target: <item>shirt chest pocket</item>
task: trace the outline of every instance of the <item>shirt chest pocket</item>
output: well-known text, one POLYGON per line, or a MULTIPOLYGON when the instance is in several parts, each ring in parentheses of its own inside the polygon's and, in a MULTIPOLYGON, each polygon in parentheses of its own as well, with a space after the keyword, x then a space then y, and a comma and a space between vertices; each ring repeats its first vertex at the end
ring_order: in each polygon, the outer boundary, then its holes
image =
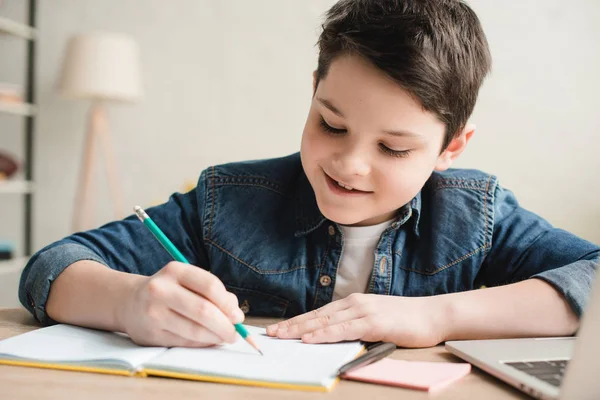
POLYGON ((402 255, 394 253, 394 276, 392 290, 393 294, 405 296, 423 296, 450 293, 473 289, 479 271, 487 252, 487 246, 467 251, 463 250, 464 254, 460 251, 444 253, 439 251, 415 252, 407 251, 402 255))

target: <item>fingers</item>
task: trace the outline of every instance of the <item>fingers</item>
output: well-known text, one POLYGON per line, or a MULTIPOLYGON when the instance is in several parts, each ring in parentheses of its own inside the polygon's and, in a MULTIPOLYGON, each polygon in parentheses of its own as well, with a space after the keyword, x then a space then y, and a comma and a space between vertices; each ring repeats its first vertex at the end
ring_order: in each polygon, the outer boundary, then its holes
POLYGON ((357 340, 363 338, 367 333, 370 328, 367 318, 349 320, 317 330, 311 333, 307 333, 302 336, 302 341, 306 343, 333 343, 342 341, 357 340))
POLYGON ((276 337, 284 339, 300 338, 305 334, 314 332, 321 329, 355 319, 359 316, 356 309, 349 308, 340 311, 324 314, 318 317, 302 322, 294 324, 285 329, 281 329, 276 332, 276 337))
POLYGON ((229 297, 230 309, 232 310, 229 316, 232 323, 236 324, 241 323, 243 322, 245 318, 245 314, 241 310, 239 307, 239 302, 238 297, 234 294, 230 292, 228 292, 229 297), (239 310, 240 312, 236 311, 239 310))
POLYGON ((183 286, 191 291, 196 293, 206 298, 213 304, 234 323, 242 322, 244 318, 244 314, 239 308, 236 297, 227 291, 222 282, 213 274, 200 268, 186 265, 183 265, 186 267, 177 272, 177 281, 183 286))
POLYGON ((169 310, 164 317, 164 321, 163 325, 165 331, 170 332, 190 342, 198 343, 215 344, 221 343, 223 339, 217 335, 208 328, 173 311, 169 310))
MULTIPOLYGON (((166 295, 166 302, 168 307, 173 311, 184 317, 192 323, 202 326, 212 332, 218 340, 210 342, 215 343, 223 341, 233 343, 237 339, 237 335, 234 326, 229 318, 224 315, 216 306, 206 299, 194 293, 183 287, 174 285, 168 292, 171 295, 166 295)), ((166 325, 168 329, 179 335, 191 340, 200 340, 192 334, 191 336, 172 329, 172 325, 166 325)))
MULTIPOLYGON (((203 335, 199 332, 198 338, 199 337, 206 342, 187 339, 174 332, 161 328, 156 328, 145 332, 144 334, 140 335, 131 336, 131 339, 137 344, 143 346, 177 347, 190 347, 199 348, 212 346, 221 340, 209 332, 207 335, 203 335)), ((184 317, 176 315, 176 313, 169 311, 168 314, 173 314, 173 316, 167 315, 161 318, 162 321, 174 326, 173 330, 177 329, 180 321, 178 320, 184 317)), ((183 329, 178 330, 183 331, 183 329)))
POLYGON ((239 308, 237 297, 226 290, 222 282, 214 275, 197 267, 173 261, 163 268, 148 284, 149 316, 152 320, 151 324, 161 329, 165 329, 187 340, 203 343, 235 342, 238 338, 233 323, 241 322, 244 318, 243 313, 239 308), (174 318, 172 314, 177 315, 181 318, 174 318), (204 333, 209 331, 211 335, 204 333))
POLYGON ((267 329, 267 333, 271 336, 276 336, 283 339, 300 338, 307 343, 332 343, 341 341, 361 339, 373 335, 372 315, 377 308, 369 307, 370 301, 375 299, 371 296, 362 294, 353 294, 341 300, 336 301, 318 309, 304 314, 278 324, 271 325, 267 329))
POLYGON ((214 345, 214 343, 204 343, 186 339, 174 333, 167 330, 162 330, 159 334, 157 338, 157 344, 163 347, 177 347, 200 348, 209 347, 214 345))
POLYGON ((271 336, 276 336, 278 331, 282 332, 287 331, 291 327, 315 319, 322 319, 324 323, 328 316, 334 313, 349 308, 345 299, 343 300, 339 300, 328 304, 320 308, 295 317, 285 321, 267 327, 267 334, 271 336))

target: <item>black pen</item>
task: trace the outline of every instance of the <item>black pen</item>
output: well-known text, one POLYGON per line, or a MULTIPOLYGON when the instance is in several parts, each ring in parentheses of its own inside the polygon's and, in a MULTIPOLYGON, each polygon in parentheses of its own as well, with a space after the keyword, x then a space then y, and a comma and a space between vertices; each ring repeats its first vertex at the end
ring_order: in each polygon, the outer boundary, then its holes
POLYGON ((354 360, 347 363, 340 367, 337 374, 341 375, 353 369, 372 363, 381 359, 392 353, 396 349, 396 345, 393 343, 380 343, 368 347, 369 350, 364 354, 354 360))

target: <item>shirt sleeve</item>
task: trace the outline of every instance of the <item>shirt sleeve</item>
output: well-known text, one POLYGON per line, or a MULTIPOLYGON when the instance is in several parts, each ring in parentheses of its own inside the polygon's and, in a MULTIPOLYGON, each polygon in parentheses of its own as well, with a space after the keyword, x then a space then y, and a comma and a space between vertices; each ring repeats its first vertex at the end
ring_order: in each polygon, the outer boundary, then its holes
POLYGON ((484 262, 477 278, 482 285, 493 286, 512 283, 531 278, 541 279, 550 284, 562 294, 577 315, 581 316, 589 297, 599 261, 600 248, 596 245, 564 230, 556 228, 539 216, 522 208, 511 191, 498 186, 495 193, 494 216, 494 228, 491 248, 484 262))
MULTIPOLYGON (((76 233, 43 248, 31 257, 21 276, 19 287, 19 298, 24 307, 44 326, 55 323, 46 313, 46 304, 52 283, 69 265, 81 260, 92 260, 118 271, 149 276, 155 273, 173 259, 141 221, 134 214, 122 220, 114 221, 96 229, 76 233)), ((191 264, 207 269, 209 268, 209 260, 203 243, 204 217, 206 189, 206 171, 201 175, 196 188, 184 194, 174 193, 165 204, 146 209, 147 213, 181 252, 191 264)))

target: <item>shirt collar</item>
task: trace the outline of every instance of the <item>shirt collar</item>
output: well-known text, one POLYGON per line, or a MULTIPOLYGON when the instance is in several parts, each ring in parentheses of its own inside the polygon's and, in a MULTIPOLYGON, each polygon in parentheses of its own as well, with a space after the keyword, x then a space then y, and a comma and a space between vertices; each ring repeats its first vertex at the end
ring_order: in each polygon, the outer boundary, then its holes
POLYGON ((420 235, 419 226, 422 204, 421 199, 421 190, 408 204, 411 209, 411 213, 413 217, 413 231, 418 239, 420 235))
MULTIPOLYGON (((319 210, 314 192, 306 176, 303 171, 297 180, 294 192, 296 215, 296 229, 295 236, 298 237, 306 235, 316 229, 327 220, 319 210)), ((412 200, 400 209, 397 216, 392 224, 392 228, 396 230, 406 223, 411 219, 413 232, 419 238, 419 223, 421 212, 421 192, 419 192, 412 200)))

